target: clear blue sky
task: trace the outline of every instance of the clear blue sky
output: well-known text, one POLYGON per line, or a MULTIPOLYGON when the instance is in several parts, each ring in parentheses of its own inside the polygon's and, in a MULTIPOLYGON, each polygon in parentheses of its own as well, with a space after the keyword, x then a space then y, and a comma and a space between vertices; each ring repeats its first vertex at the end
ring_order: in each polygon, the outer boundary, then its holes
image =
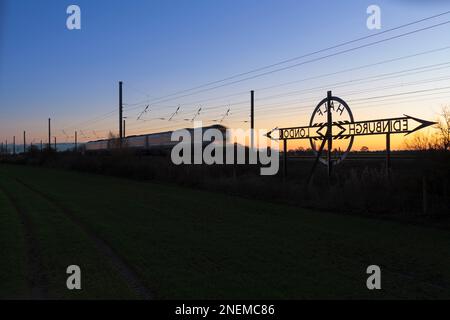
MULTIPOLYGON (((85 137, 104 136, 110 130, 117 131, 116 114, 103 119, 102 115, 117 108, 117 81, 124 81, 124 101, 129 104, 143 102, 126 108, 130 133, 149 132, 190 125, 181 119, 192 117, 200 106, 205 110, 198 118, 207 122, 221 117, 231 104, 231 117, 227 119, 229 126, 246 126, 247 112, 247 93, 221 99, 216 97, 256 89, 258 105, 273 104, 257 114, 257 126, 269 128, 282 124, 299 125, 307 122, 310 108, 296 114, 278 112, 278 108, 287 108, 309 104, 313 109, 315 99, 325 95, 326 90, 303 95, 282 95, 287 92, 431 64, 450 62, 450 50, 391 64, 265 91, 260 88, 450 45, 450 29, 448 25, 350 53, 207 92, 155 104, 144 118, 151 121, 137 122, 136 117, 148 101, 175 92, 273 63, 377 32, 366 28, 366 8, 371 4, 380 5, 382 12, 382 31, 402 24, 449 10, 450 2, 442 0, 415 1, 399 0, 302 1, 298 0, 159 0, 134 0, 130 1, 108 0, 0 0, 0 95, 1 99, 0 140, 10 139, 26 128, 33 139, 38 140, 46 137, 46 118, 52 117, 58 139, 66 139, 61 130, 72 136, 75 129, 84 131, 85 137), (80 5, 82 13, 82 30, 66 30, 66 7, 71 4, 80 5), (170 115, 179 104, 182 108, 176 123, 153 119, 170 115), (265 102, 262 98, 277 94, 282 96, 265 102), (201 104, 194 102, 218 98, 201 104), (85 122, 94 118, 98 122, 85 122)), ((450 68, 438 71, 339 89, 334 92, 348 100, 405 91, 450 86, 449 80, 401 88, 401 84, 448 75, 450 68), (372 88, 397 84, 397 88, 367 92, 372 88), (359 90, 365 93, 349 94, 359 90)), ((441 99, 403 104, 386 104, 353 110, 357 118, 382 117, 411 112, 420 117, 434 117, 440 105, 447 100, 444 94, 441 99)), ((379 39, 450 19, 449 15, 375 39, 379 39)))

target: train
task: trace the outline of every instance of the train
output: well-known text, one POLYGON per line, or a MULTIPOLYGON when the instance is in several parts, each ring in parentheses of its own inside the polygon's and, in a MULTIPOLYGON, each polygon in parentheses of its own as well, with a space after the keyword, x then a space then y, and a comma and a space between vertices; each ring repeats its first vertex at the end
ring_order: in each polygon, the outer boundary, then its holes
MULTIPOLYGON (((165 151, 169 150, 179 142, 170 140, 174 131, 167 131, 158 133, 128 136, 123 138, 121 146, 138 151, 165 151)), ((106 152, 119 147, 119 143, 118 139, 104 139, 102 140, 92 141, 85 143, 85 151, 89 153, 102 152, 106 152)), ((190 128, 181 129, 176 131, 186 130, 190 132, 191 136, 193 137, 194 130, 202 129, 202 136, 204 131, 211 129, 218 129, 226 140, 226 127, 222 125, 213 125, 196 129, 190 128)), ((208 144, 211 142, 207 142, 203 144, 208 144)))

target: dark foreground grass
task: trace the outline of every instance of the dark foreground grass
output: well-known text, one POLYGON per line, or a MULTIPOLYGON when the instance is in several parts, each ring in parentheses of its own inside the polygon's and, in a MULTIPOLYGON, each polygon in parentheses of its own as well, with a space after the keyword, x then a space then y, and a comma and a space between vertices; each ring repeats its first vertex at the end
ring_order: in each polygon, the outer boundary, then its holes
MULTIPOLYGON (((4 186, 10 188, 33 215, 36 222, 36 229, 42 237, 51 273, 64 275, 56 280, 63 281, 65 270, 61 270, 67 263, 80 265, 83 271, 84 295, 90 298, 130 297, 127 288, 108 266, 108 261, 98 257, 82 232, 51 205, 19 183, 18 179, 48 195, 60 205, 67 208, 100 237, 108 242, 115 250, 134 269, 158 299, 205 299, 228 298, 263 299, 278 298, 450 298, 450 233, 447 231, 371 219, 309 211, 295 207, 244 199, 220 194, 152 183, 145 183, 109 177, 38 168, 1 165, 0 180, 4 186), (366 268, 374 263, 382 268, 382 290, 375 292, 366 289, 366 268), (109 283, 103 291, 91 285, 109 283)), ((57 291, 59 295, 70 298, 79 296, 57 291)))
POLYGON ((10 222, 2 226, 3 236, 6 241, 1 244, 3 251, 0 260, 2 278, 5 282, 0 283, 0 298, 7 299, 93 299, 99 298, 112 299, 132 299, 137 297, 125 282, 121 280, 114 269, 109 263, 94 247, 93 243, 79 227, 75 225, 56 207, 41 197, 29 191, 8 175, 1 174, 0 186, 12 195, 10 200, 3 194, 1 203, 7 205, 0 208, 1 215, 4 222, 10 222), (66 270, 69 265, 77 265, 82 266, 82 291, 68 290, 66 284, 67 277, 66 270), (18 223, 19 209, 22 215, 27 216, 27 223, 18 223), (26 243, 23 238, 26 231, 31 234, 31 243, 26 243), (29 252, 25 246, 33 246, 33 252, 29 252), (11 201, 15 202, 17 207, 13 208, 11 201), (30 254, 34 257, 24 257, 30 254), (36 263, 30 263, 31 259, 36 263))
POLYGON ((29 294, 26 276, 27 271, 26 268, 26 248, 24 231, 20 220, 11 203, 0 188, 0 278, 0 299, 20 299, 26 298, 29 294))

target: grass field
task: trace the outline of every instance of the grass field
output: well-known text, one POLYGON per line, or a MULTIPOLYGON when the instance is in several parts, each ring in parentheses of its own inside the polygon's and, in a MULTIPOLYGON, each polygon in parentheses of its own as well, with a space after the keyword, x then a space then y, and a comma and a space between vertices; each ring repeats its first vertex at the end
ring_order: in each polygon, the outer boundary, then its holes
POLYGON ((73 299, 133 299, 147 297, 158 299, 236 299, 365 298, 450 298, 450 231, 373 219, 304 210, 299 208, 167 185, 140 182, 103 176, 31 167, 0 165, 0 298, 73 299), (373 264, 380 265, 382 272, 382 291, 369 291, 366 287, 366 267, 373 264), (73 264, 80 265, 82 272, 82 291, 66 290, 66 267, 73 264))

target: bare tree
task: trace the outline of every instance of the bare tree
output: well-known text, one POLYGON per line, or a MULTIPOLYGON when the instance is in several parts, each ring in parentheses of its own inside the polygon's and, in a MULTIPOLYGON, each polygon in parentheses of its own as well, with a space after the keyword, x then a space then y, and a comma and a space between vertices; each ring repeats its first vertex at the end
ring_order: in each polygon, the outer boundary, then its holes
POLYGON ((420 132, 416 133, 411 137, 405 141, 406 148, 410 150, 423 151, 427 150, 436 149, 437 143, 436 135, 430 134, 426 134, 420 132))
POLYGON ((438 118, 434 127, 437 130, 433 133, 424 133, 420 132, 416 133, 405 142, 406 148, 412 150, 429 150, 431 149, 448 151, 450 148, 450 106, 443 106, 440 114, 438 118))
POLYGON ((444 150, 448 151, 450 147, 450 107, 448 106, 443 106, 441 110, 441 113, 439 118, 437 122, 436 128, 439 130, 438 137, 439 143, 439 147, 444 150))

